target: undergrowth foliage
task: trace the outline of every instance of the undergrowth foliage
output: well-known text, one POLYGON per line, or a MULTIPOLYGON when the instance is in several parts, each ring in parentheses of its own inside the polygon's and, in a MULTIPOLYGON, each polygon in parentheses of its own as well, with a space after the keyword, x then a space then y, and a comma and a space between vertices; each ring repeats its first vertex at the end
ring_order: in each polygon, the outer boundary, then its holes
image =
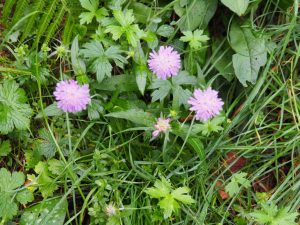
POLYGON ((0 3, 0 219, 0 225, 19 224, 23 225, 104 224, 108 225, 193 224, 239 224, 295 225, 299 223, 300 176, 299 139, 300 108, 299 57, 300 25, 298 0, 171 0, 130 0, 5 0, 0 3))

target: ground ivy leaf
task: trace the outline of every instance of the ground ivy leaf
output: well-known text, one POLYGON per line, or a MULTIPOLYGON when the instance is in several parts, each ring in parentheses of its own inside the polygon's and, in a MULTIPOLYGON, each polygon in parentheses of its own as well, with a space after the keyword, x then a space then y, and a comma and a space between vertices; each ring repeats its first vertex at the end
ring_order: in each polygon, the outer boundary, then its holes
POLYGON ((22 204, 26 204, 33 201, 34 200, 34 196, 33 193, 26 189, 21 191, 17 194, 16 198, 17 200, 17 201, 21 203, 22 204))
POLYGON ((54 192, 58 187, 53 178, 49 175, 51 175, 49 171, 48 166, 46 162, 39 162, 35 167, 35 172, 39 174, 37 181, 39 188, 40 191, 43 197, 46 198, 52 196, 54 192))
POLYGON ((59 175, 64 172, 65 168, 65 166, 63 162, 59 160, 55 159, 50 159, 48 162, 48 167, 49 171, 55 175, 59 175))

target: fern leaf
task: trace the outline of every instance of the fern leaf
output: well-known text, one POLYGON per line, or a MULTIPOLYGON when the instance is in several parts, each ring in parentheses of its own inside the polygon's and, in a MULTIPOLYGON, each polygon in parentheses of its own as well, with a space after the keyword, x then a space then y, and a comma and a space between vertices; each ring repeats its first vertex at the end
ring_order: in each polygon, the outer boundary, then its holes
POLYGON ((8 23, 8 19, 12 11, 12 9, 16 1, 17 0, 6 0, 4 4, 2 15, 2 19, 1 19, 4 24, 7 25, 8 25, 9 21, 8 23))
POLYGON ((62 21, 64 16, 66 12, 66 11, 65 7, 61 7, 59 11, 56 16, 55 21, 52 22, 50 26, 47 30, 47 31, 44 43, 47 44, 48 44, 51 38, 53 38, 54 35, 62 21))
MULTIPOLYGON (((23 30, 23 33, 21 37, 20 42, 21 43, 32 33, 32 29, 33 29, 35 23, 36 17, 30 17, 30 18, 27 22, 23 30)), ((36 0, 38 1, 34 1, 33 10, 34 11, 43 12, 43 9, 45 5, 45 0, 36 0)))
POLYGON ((22 17, 24 13, 25 9, 29 5, 28 0, 18 0, 16 6, 16 7, 12 20, 12 25, 16 24, 22 17))
POLYGON ((74 20, 72 16, 70 14, 67 18, 66 22, 65 23, 63 33, 62 40, 65 45, 66 45, 70 44, 72 37, 72 32, 74 25, 74 20))
POLYGON ((35 41, 33 45, 35 47, 37 47, 41 38, 45 33, 45 32, 48 28, 48 26, 53 18, 53 16, 59 3, 59 0, 53 0, 48 6, 45 10, 45 14, 43 14, 43 15, 40 22, 39 21, 39 26, 37 32, 35 41))

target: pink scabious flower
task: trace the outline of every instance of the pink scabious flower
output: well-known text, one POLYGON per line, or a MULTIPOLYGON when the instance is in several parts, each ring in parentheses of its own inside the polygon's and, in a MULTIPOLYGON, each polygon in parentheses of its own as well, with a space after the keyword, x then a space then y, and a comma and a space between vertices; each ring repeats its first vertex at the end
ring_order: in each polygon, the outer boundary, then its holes
POLYGON ((73 80, 69 80, 67 81, 61 81, 57 83, 56 88, 54 92, 54 95, 58 103, 58 107, 64 111, 65 112, 69 112, 74 113, 79 112, 87 108, 87 105, 91 102, 91 98, 89 92, 89 88, 88 84, 86 84, 82 86, 78 85, 77 81, 73 80))
POLYGON ((221 100, 223 99, 218 98, 218 92, 209 87, 208 89, 204 90, 196 89, 193 94, 193 95, 194 96, 189 98, 188 103, 192 106, 189 111, 195 111, 196 113, 195 117, 197 120, 206 121, 211 118, 219 114, 222 109, 223 104, 225 103, 221 100))
POLYGON ((168 46, 161 46, 158 51, 158 52, 153 51, 150 55, 148 62, 149 67, 152 72, 160 79, 165 80, 170 77, 172 76, 176 76, 178 73, 181 66, 180 56, 177 51, 172 48, 174 47, 168 46))
POLYGON ((152 136, 153 138, 157 137, 160 133, 164 133, 166 132, 171 128, 170 123, 170 119, 158 118, 157 123, 153 126, 155 127, 155 131, 153 131, 152 136))

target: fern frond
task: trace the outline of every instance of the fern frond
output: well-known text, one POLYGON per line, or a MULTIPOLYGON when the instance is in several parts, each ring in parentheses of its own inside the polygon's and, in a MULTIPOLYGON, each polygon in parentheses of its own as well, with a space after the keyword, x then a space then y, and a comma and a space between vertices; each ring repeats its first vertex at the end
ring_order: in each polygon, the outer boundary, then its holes
MULTIPOLYGON (((22 37, 21 35, 20 43, 21 43, 32 33, 32 29, 33 29, 35 23, 36 17, 30 17, 30 18, 27 22, 23 30, 22 37)), ((45 0, 36 0, 35 2, 34 0, 33 11, 43 12, 43 9, 45 5, 45 0)))
POLYGON ((16 1, 17 0, 6 0, 4 4, 2 15, 2 19, 1 19, 4 24, 7 25, 8 25, 9 21, 8 23, 8 19, 12 11, 12 9, 16 1))
POLYGON ((44 43, 47 44, 48 44, 50 40, 55 34, 55 33, 57 30, 62 21, 64 16, 66 12, 66 11, 65 7, 61 7, 57 15, 56 16, 55 20, 53 21, 47 30, 47 31, 44 43))
POLYGON ((27 8, 29 4, 28 0, 18 0, 16 6, 16 7, 12 20, 12 27, 15 24, 23 17, 26 6, 27 8))
MULTIPOLYGON (((45 7, 45 15, 44 13, 39 23, 39 25, 36 36, 33 46, 36 47, 37 47, 41 38, 44 34, 46 30, 47 30, 50 23, 53 18, 54 12, 55 14, 56 9, 60 2, 59 0, 52 0, 51 5, 50 3, 46 9, 45 7)), ((57 16, 56 19, 54 20, 57 20, 57 16)), ((61 8, 63 8, 62 6, 61 8)))
POLYGON ((70 44, 72 37, 72 32, 74 25, 74 20, 72 16, 70 14, 67 18, 66 22, 65 23, 63 33, 62 40, 65 45, 66 45, 70 44))

